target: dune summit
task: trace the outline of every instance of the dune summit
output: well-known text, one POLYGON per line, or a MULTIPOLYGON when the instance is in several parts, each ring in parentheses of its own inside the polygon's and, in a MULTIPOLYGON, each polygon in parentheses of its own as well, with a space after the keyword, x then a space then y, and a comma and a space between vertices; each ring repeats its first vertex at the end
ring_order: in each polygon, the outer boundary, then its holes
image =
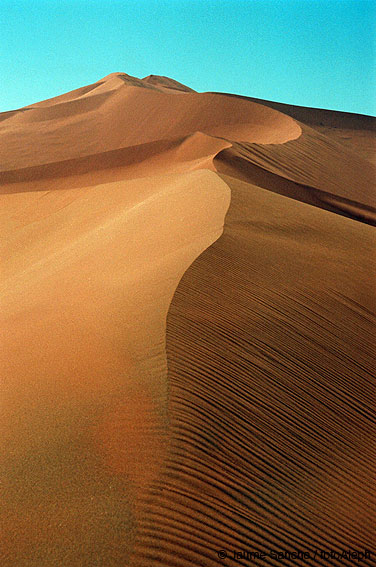
MULTIPOLYGON (((375 339, 374 247, 375 243, 375 118, 309 109, 218 93, 198 93, 172 79, 152 75, 143 79, 116 72, 93 84, 21 109, 0 114, 0 158, 2 246, 1 310, 3 337, 1 344, 1 509, 0 560, 1 567, 121 567, 250 565, 248 552, 265 554, 251 557, 254 564, 296 564, 289 552, 308 553, 317 565, 327 565, 325 553, 364 552, 363 565, 374 562, 375 521, 372 470, 375 460, 375 339)), ((332 564, 352 564, 348 556, 335 555, 332 564)))

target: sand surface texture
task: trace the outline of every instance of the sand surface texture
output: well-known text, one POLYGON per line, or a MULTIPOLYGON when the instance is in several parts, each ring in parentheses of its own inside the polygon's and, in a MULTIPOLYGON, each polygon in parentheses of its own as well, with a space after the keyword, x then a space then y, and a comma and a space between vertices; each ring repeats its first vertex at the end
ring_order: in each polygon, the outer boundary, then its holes
MULTIPOLYGON (((219 565, 303 565, 302 560, 276 559, 270 550, 320 552, 305 564, 328 565, 320 551, 374 550, 361 564, 372 565, 375 558, 375 488, 372 471, 375 463, 375 253, 375 118, 296 107, 219 93, 198 93, 171 79, 154 75, 141 79, 115 72, 94 84, 0 116, 1 318, 2 322, 0 411, 0 563, 1 567, 213 567, 219 565), (264 559, 234 556, 234 552, 266 552, 264 559), (227 559, 218 558, 218 550, 227 550, 227 559)), ((353 559, 331 559, 332 564, 353 565, 353 559)))

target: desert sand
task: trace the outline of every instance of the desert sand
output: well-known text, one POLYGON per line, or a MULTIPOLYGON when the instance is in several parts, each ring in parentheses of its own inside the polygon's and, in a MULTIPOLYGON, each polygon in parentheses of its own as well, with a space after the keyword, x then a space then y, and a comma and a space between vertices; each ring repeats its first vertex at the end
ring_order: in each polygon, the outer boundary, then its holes
MULTIPOLYGON (((268 556, 251 562, 258 565, 304 564, 270 556, 270 551, 373 550, 376 537, 373 473, 375 458, 375 265, 375 118, 292 106, 220 93, 197 93, 170 78, 151 76, 141 79, 115 72, 93 84, 21 109, 0 114, 1 246, 1 500, 0 567, 204 567, 251 564, 249 559, 233 557, 233 551, 264 551, 268 556), (218 550, 228 550, 227 560, 218 559, 218 550)), ((313 564, 328 565, 328 560, 317 555, 313 564)), ((354 564, 348 558, 333 564, 354 564)))

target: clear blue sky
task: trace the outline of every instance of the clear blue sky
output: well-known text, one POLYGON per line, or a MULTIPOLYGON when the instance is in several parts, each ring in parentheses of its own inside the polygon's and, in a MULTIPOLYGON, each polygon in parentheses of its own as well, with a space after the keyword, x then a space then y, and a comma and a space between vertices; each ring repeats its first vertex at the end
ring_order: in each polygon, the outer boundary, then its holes
POLYGON ((294 104, 376 115, 376 0, 0 0, 0 111, 21 107, 93 82, 112 72, 121 71, 139 77, 153 74, 169 76, 198 90, 228 92, 294 104))

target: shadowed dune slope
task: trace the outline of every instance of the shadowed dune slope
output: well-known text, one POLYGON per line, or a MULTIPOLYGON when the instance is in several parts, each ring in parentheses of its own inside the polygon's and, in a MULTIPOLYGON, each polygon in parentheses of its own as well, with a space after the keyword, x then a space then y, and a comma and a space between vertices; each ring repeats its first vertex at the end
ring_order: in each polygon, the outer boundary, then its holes
MULTIPOLYGON (((373 549, 375 522, 372 471, 375 460, 375 311, 374 274, 375 174, 369 142, 375 138, 371 119, 289 106, 216 93, 198 93, 172 79, 152 75, 142 79, 116 72, 93 84, 0 116, 1 317, 3 333, 1 344, 0 483, 1 496, 0 567, 215 567, 220 549, 229 551, 226 565, 250 565, 249 559, 233 558, 232 551, 373 549)), ((292 561, 269 558, 253 564, 290 565, 292 561)), ((327 565, 319 555, 313 563, 327 565)), ((347 559, 332 564, 352 565, 347 559)))
MULTIPOLYGON (((375 301, 369 251, 376 243, 372 228, 226 177, 233 194, 223 236, 200 256, 183 276, 171 305, 167 321, 167 342, 172 442, 164 473, 150 492, 138 542, 136 565, 218 566, 217 550, 229 550, 228 565, 249 565, 249 560, 230 560, 231 550, 313 550, 371 549, 375 538, 374 487, 369 478, 375 461, 374 370, 374 345, 375 301)), ((255 564, 280 564, 268 558, 255 564)), ((315 564, 326 565, 328 561, 317 557, 315 564)))

